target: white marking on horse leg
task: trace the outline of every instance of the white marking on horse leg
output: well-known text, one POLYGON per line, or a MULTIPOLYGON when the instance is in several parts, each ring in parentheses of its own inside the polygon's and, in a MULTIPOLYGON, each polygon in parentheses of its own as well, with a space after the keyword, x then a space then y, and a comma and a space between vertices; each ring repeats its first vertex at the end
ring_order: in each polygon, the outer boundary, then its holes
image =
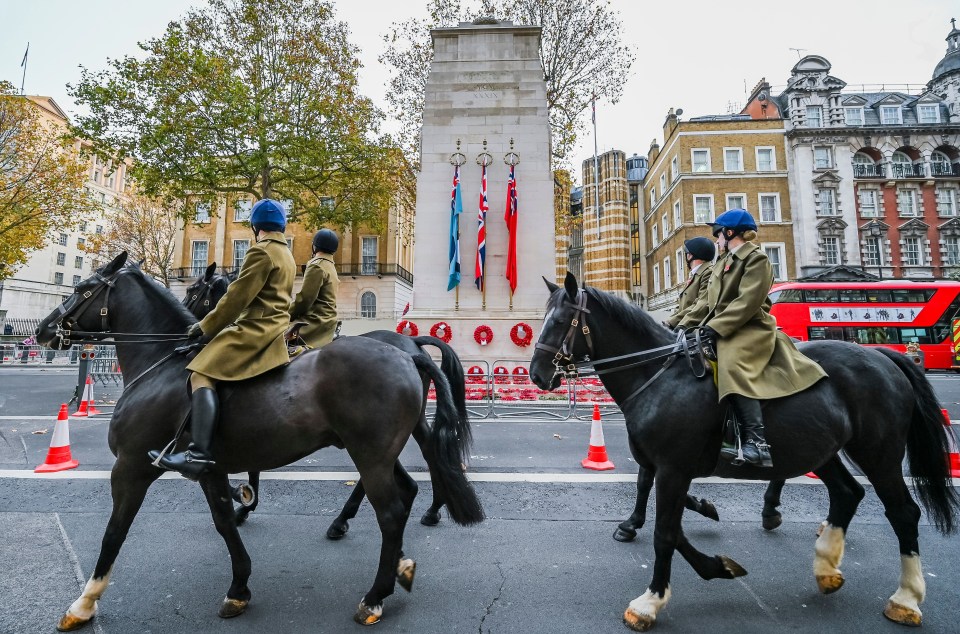
POLYGON ((908 555, 901 554, 901 572, 898 590, 888 599, 892 603, 903 607, 922 615, 918 605, 925 599, 925 581, 922 574, 920 557, 916 552, 908 555))
POLYGON ((397 577, 401 576, 407 571, 411 568, 415 568, 415 561, 409 558, 399 560, 397 571, 397 577))
POLYGON ((631 628, 640 631, 645 631, 651 627, 656 619, 659 612, 667 603, 672 595, 669 585, 665 590, 662 598, 656 593, 649 589, 644 594, 630 602, 623 618, 631 628))
POLYGON ((813 569, 820 591, 824 593, 830 593, 839 589, 843 584, 843 576, 839 568, 844 553, 845 539, 845 530, 827 523, 815 543, 815 554, 813 569))
POLYGON ((112 566, 103 577, 99 579, 92 577, 88 580, 83 590, 81 595, 70 607, 66 613, 85 621, 90 619, 95 615, 97 608, 97 602, 105 591, 109 584, 109 580, 112 570, 112 566))

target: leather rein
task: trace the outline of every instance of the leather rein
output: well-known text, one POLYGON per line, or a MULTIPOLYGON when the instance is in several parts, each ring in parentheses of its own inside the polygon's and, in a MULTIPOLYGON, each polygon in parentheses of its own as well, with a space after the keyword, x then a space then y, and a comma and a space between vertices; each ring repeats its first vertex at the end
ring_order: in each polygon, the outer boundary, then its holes
POLYGON ((560 375, 577 381, 583 368, 593 368, 595 374, 599 375, 622 371, 664 359, 664 363, 656 373, 623 401, 622 406, 642 392, 665 372, 679 356, 686 357, 689 367, 696 378, 702 378, 707 374, 708 360, 705 350, 709 343, 702 335, 702 328, 678 332, 676 343, 627 354, 596 359, 587 317, 591 311, 587 308, 588 292, 581 287, 578 292, 571 321, 559 348, 538 341, 535 348, 553 354, 554 376, 560 375), (574 360, 573 349, 578 331, 583 334, 588 352, 580 361, 574 360), (598 368, 615 362, 628 362, 612 367, 598 368))

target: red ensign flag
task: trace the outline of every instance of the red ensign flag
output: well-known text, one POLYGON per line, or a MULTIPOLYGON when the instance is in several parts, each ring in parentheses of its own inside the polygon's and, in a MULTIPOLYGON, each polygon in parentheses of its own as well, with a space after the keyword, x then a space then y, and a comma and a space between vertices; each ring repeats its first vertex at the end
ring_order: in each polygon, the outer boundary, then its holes
POLYGON ((504 218, 507 225, 509 235, 507 260, 505 277, 509 280, 511 292, 515 292, 518 280, 516 239, 517 235, 518 206, 515 173, 515 166, 511 165, 508 179, 506 204, 504 218))

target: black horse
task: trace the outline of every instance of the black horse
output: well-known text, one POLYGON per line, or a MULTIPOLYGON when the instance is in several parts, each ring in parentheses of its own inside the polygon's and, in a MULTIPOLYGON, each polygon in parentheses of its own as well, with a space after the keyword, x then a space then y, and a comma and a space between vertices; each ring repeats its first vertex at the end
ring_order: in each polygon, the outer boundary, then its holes
MULTIPOLYGON (((872 485, 898 538, 901 561, 900 586, 887 603, 884 614, 895 622, 919 626, 922 618, 919 606, 925 593, 918 543, 920 513, 900 470, 906 452, 918 497, 940 531, 945 534, 953 531, 959 505, 945 458, 948 446, 937 399, 925 375, 901 354, 882 348, 867 348, 835 340, 803 344, 802 351, 821 365, 829 376, 800 394, 763 402, 764 418, 774 460, 773 469, 717 464, 722 434, 722 417, 716 388, 708 376, 698 380, 682 362, 673 364, 657 376, 661 363, 636 365, 601 375, 605 386, 624 412, 631 451, 637 462, 656 479, 655 562, 652 581, 644 594, 630 602, 623 617, 627 625, 638 632, 650 629, 670 596, 671 559, 676 549, 703 579, 733 578, 746 572, 727 556, 710 557, 696 550, 683 533, 681 523, 685 496, 693 478, 715 473, 723 477, 754 480, 785 479, 813 471, 826 485, 830 500, 828 516, 815 546, 814 573, 821 592, 836 592, 844 582, 840 569, 845 533, 865 491, 837 456, 841 450, 858 464, 872 485)), ((588 356, 596 367, 612 368, 637 361, 611 358, 675 344, 674 335, 637 307, 593 288, 579 288, 573 275, 568 273, 563 288, 548 283, 551 294, 541 335, 531 362, 530 378, 543 389, 555 389, 564 370, 588 356)))
MULTIPOLYGON (((397 460, 424 409, 421 372, 428 373, 437 387, 438 416, 430 434, 431 452, 451 517, 460 524, 474 524, 484 519, 480 503, 461 469, 457 417, 448 383, 434 363, 426 363, 379 342, 359 337, 336 342, 321 350, 304 353, 289 364, 243 382, 221 384, 221 424, 213 445, 216 466, 199 479, 218 531, 225 540, 232 562, 233 580, 218 613, 222 618, 240 615, 252 597, 247 584, 252 565, 235 524, 227 473, 269 470, 294 462, 325 446, 346 448, 363 478, 383 536, 377 576, 354 614, 355 621, 369 625, 381 619, 384 598, 392 594, 396 581, 409 590, 416 564, 403 556, 401 540, 418 487, 397 460)), ((57 627, 64 632, 81 626, 94 616, 98 600, 107 587, 114 562, 150 485, 164 472, 146 459, 146 451, 165 445, 188 415, 186 359, 173 350, 194 317, 164 288, 132 266, 124 267, 125 252, 77 286, 74 293, 37 327, 37 340, 51 348, 65 348, 75 339, 114 339, 126 387, 110 422, 108 442, 117 459, 111 474, 113 505, 96 566, 80 597, 71 605, 57 627)), ((179 440, 178 448, 186 447, 188 432, 179 440)))
MULTIPOLYGON (((413 356, 419 356, 422 360, 433 361, 422 347, 428 345, 437 347, 441 354, 440 369, 448 380, 457 412, 457 432, 461 439, 462 461, 466 462, 472 438, 465 398, 465 383, 462 365, 454 349, 438 338, 427 336, 411 337, 387 330, 378 330, 361 335, 396 347, 413 356)), ((198 320, 206 316, 224 296, 234 277, 228 274, 216 274, 216 263, 212 263, 199 278, 187 288, 183 303, 198 320)), ((361 478, 357 483, 340 513, 331 523, 326 533, 328 539, 335 540, 342 538, 349 529, 349 521, 355 517, 365 496, 365 489, 361 478)), ((259 501, 260 472, 249 472, 248 477, 249 486, 241 484, 232 490, 233 499, 242 504, 235 511, 237 525, 243 524, 250 513, 256 509, 259 501)), ((429 467, 432 481, 435 476, 429 449, 429 438, 430 428, 424 411, 413 434, 429 467)), ((439 523, 444 502, 441 496, 442 487, 434 485, 432 503, 420 519, 421 525, 434 526, 439 523)), ((423 378, 424 400, 428 393, 430 378, 424 373, 423 378)))

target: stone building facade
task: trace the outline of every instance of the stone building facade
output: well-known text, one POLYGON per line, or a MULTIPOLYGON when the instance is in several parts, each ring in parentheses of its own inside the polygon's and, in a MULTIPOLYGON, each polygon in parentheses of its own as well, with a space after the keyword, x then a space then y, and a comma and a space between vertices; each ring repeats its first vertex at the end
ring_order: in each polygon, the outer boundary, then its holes
POLYGON ((631 278, 630 205, 626 154, 619 150, 611 150, 596 157, 596 164, 593 157, 582 161, 582 192, 583 282, 597 288, 630 299, 632 290, 631 278))
POLYGON ((960 30, 953 28, 947 38, 947 54, 939 63, 925 89, 915 88, 848 91, 846 82, 832 75, 830 62, 818 55, 807 55, 793 67, 787 87, 776 99, 784 115, 787 144, 787 164, 790 174, 790 203, 794 211, 797 258, 796 278, 830 279, 839 266, 848 276, 852 270, 865 279, 888 278, 928 279, 946 277, 960 271, 960 30))
MULTIPOLYGON (((705 116, 681 122, 672 109, 665 118, 663 147, 654 140, 648 153, 649 169, 643 181, 640 200, 641 207, 645 266, 643 284, 649 310, 669 313, 674 309, 688 273, 683 252, 683 241, 696 236, 710 236, 709 223, 726 209, 745 208, 756 218, 759 228, 759 243, 772 262, 776 279, 787 280, 794 266, 793 214, 791 210, 784 142, 784 125, 775 106, 752 114, 705 116)), ((763 93, 764 83, 753 90, 756 97, 763 93)))

